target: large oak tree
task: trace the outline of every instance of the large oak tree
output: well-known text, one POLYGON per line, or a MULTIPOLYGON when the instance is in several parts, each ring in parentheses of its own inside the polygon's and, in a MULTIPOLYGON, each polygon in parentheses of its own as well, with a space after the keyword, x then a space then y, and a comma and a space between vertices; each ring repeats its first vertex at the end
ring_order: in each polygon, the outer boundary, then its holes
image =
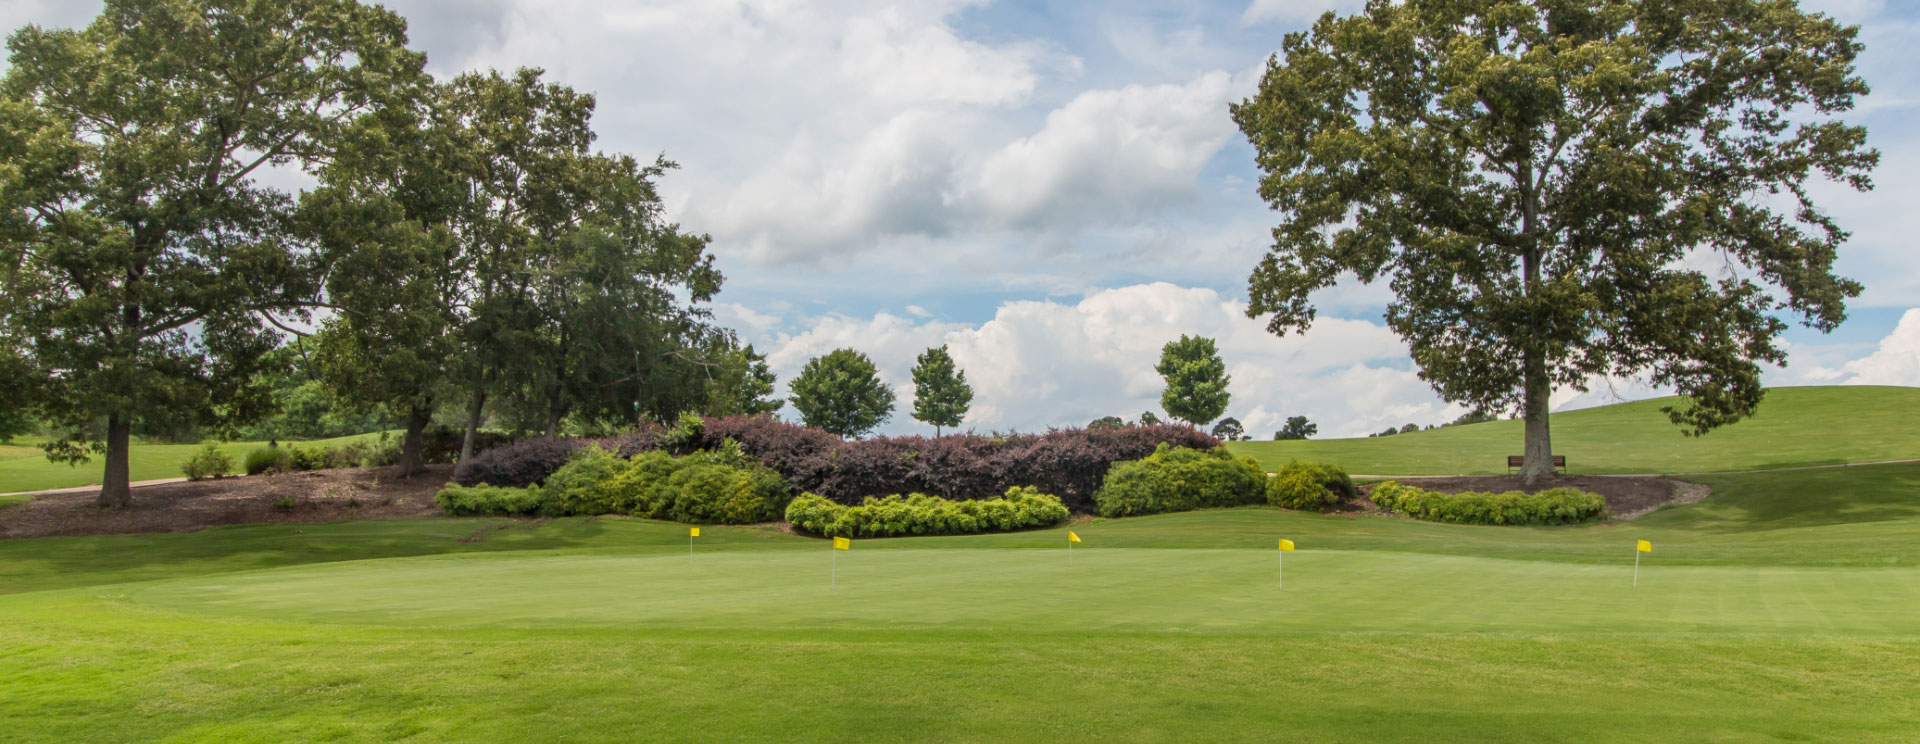
POLYGON ((1666 412, 1695 435, 1750 415, 1762 397, 1759 364, 1785 362, 1777 341, 1790 315, 1823 332, 1839 324, 1861 285, 1833 274, 1835 254, 1848 235, 1812 200, 1809 187, 1818 176, 1864 191, 1877 158, 1862 129, 1839 119, 1868 88, 1854 73, 1857 29, 1802 10, 1791 0, 1371 0, 1362 13, 1324 16, 1307 32, 1289 34, 1269 64, 1256 95, 1232 107, 1232 115, 1256 149, 1263 198, 1284 216, 1271 250, 1250 277, 1250 316, 1272 315, 1268 328, 1279 335, 1305 329, 1315 317, 1310 294, 1349 275, 1390 282, 1398 298, 1388 307, 1387 324, 1407 340, 1420 373, 1444 398, 1484 410, 1518 410, 1526 419, 1525 478, 1551 475, 1548 397, 1556 385, 1578 388, 1594 375, 1641 375, 1687 398, 1666 412))
POLYGON ((254 371, 277 339, 261 322, 261 314, 299 309, 314 297, 314 254, 289 236, 293 198, 261 180, 264 169, 309 166, 324 160, 339 129, 418 75, 424 58, 405 49, 405 21, 388 11, 347 0, 108 0, 101 15, 84 30, 20 29, 8 39, 11 67, 0 87, 0 326, 24 344, 24 363, 37 379, 32 405, 65 434, 48 446, 53 458, 83 461, 89 451, 106 455, 101 505, 127 504, 130 435, 135 425, 229 424, 257 416, 272 407, 254 371))

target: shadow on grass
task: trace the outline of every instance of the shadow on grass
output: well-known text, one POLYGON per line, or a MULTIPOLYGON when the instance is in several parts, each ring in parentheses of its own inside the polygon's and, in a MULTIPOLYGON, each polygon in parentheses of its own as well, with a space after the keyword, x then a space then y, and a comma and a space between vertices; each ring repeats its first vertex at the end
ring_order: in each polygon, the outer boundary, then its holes
POLYGON ((1691 479, 1712 486, 1714 495, 1701 503, 1666 510, 1647 517, 1647 523, 1682 529, 1699 529, 1718 532, 1739 532, 1920 519, 1920 464, 1899 464, 1814 470, 1698 477, 1691 479))

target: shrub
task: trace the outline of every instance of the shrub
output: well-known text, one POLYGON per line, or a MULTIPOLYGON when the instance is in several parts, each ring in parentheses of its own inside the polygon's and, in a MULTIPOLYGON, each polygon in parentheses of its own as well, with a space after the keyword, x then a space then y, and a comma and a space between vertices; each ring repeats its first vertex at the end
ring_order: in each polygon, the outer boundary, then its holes
POLYGON ((1288 509, 1322 511, 1356 494, 1350 476, 1338 467, 1310 462, 1292 461, 1266 481, 1267 504, 1288 509))
POLYGON ((733 438, 748 455, 781 474, 793 489, 813 493, 850 506, 867 498, 907 492, 925 493, 951 499, 994 499, 1013 486, 1032 486, 1056 495, 1070 508, 1085 509, 1092 507, 1094 495, 1114 462, 1146 458, 1159 444, 1204 448, 1218 447, 1219 440, 1188 427, 1168 425, 1104 429, 1073 429, 1000 437, 953 435, 941 437, 878 437, 849 443, 823 431, 783 422, 769 416, 708 418, 700 438, 700 449, 714 449, 733 438))
POLYGON ((553 514, 599 514, 630 513, 631 501, 625 500, 614 486, 618 476, 628 469, 630 463, 595 443, 573 451, 567 463, 543 481, 546 509, 553 514))
POLYGON ((584 446, 585 442, 567 438, 539 437, 497 447, 478 454, 466 463, 462 463, 455 471, 455 482, 469 486, 483 484, 506 487, 523 487, 541 483, 567 463, 576 448, 584 446))
POLYGON ((1041 493, 1030 487, 1013 487, 1002 498, 987 500, 950 500, 924 494, 899 495, 865 499, 861 505, 848 507, 814 494, 803 494, 787 505, 786 518, 799 529, 824 536, 869 537, 968 534, 1052 526, 1067 520, 1069 512, 1057 497, 1041 493))
POLYGON ((512 488, 486 485, 466 486, 449 483, 435 495, 435 501, 451 516, 518 516, 534 514, 542 509, 544 496, 540 487, 512 488))
POLYGON ((1437 493, 1392 481, 1375 485, 1370 496, 1372 501, 1383 509, 1396 514, 1426 521, 1482 525, 1552 525, 1584 522, 1606 515, 1606 506, 1603 496, 1570 488, 1554 488, 1531 494, 1515 491, 1500 493, 1468 492, 1453 494, 1437 493))
POLYGON ((325 450, 317 448, 302 448, 290 445, 285 452, 291 470, 301 472, 316 470, 324 468, 325 458, 325 450))
POLYGON ((231 457, 223 452, 214 443, 207 443, 205 447, 187 458, 182 465, 182 472, 190 481, 197 481, 209 478, 217 478, 232 471, 234 466, 231 457))
POLYGON ((244 471, 247 475, 257 475, 274 472, 284 472, 291 469, 290 461, 286 452, 276 447, 265 447, 254 449, 248 452, 243 461, 244 471))
POLYGON ((676 426, 659 432, 656 438, 656 447, 674 454, 684 455, 694 450, 699 445, 705 422, 700 416, 690 413, 683 413, 679 418, 676 426))
POLYGON ((1094 495, 1100 514, 1113 517, 1184 511, 1201 508, 1241 506, 1261 503, 1265 497, 1266 475, 1252 458, 1235 458, 1223 448, 1199 449, 1171 447, 1163 444, 1151 455, 1140 460, 1115 464, 1105 479, 1105 485, 1094 495))

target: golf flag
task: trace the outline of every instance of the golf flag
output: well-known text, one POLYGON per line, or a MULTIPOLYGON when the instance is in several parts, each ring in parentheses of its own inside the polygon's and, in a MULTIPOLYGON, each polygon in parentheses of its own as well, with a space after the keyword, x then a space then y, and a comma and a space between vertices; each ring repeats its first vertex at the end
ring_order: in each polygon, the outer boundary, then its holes
POLYGON ((700 537, 700 527, 691 527, 690 530, 690 537, 700 537))
POLYGON ((1076 543, 1082 542, 1075 532, 1069 530, 1069 534, 1068 538, 1069 542, 1076 543))
POLYGON ((1637 540, 1637 548, 1638 552, 1644 552, 1648 553, 1652 552, 1651 542, 1645 540, 1637 540))
POLYGON ((850 541, 848 538, 840 537, 835 537, 833 540, 833 548, 837 550, 850 550, 850 541))
POLYGON ((1280 539, 1278 543, 1278 549, 1282 551, 1295 551, 1295 544, 1290 540, 1286 539, 1280 539))
POLYGON ((1645 540, 1637 540, 1633 581, 1633 586, 1637 588, 1637 582, 1638 570, 1640 563, 1640 554, 1652 552, 1651 542, 1645 540))

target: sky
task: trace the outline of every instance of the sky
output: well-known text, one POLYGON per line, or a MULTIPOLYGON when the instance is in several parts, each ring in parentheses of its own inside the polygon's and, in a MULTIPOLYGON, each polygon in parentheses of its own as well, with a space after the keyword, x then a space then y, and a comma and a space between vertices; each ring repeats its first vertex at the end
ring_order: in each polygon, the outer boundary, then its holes
MULTIPOLYGON (((931 433, 910 417, 914 357, 945 343, 977 392, 963 427, 983 431, 1034 430, 1158 410, 1162 382, 1152 369, 1161 346, 1185 333, 1215 337, 1232 376, 1230 414, 1265 439, 1290 415, 1307 415, 1325 436, 1361 436, 1393 425, 1442 423, 1462 413, 1418 379, 1404 344, 1382 322, 1389 290, 1352 281, 1316 294, 1321 319, 1306 334, 1277 338, 1244 314, 1247 275, 1264 252, 1277 217, 1257 196, 1252 151, 1227 115, 1227 105, 1249 96, 1279 39, 1327 11, 1352 11, 1358 0, 1240 0, 1170 4, 1115 0, 1053 2, 718 0, 394 0, 434 74, 539 66, 554 80, 596 95, 598 148, 678 162, 661 184, 670 215, 688 231, 708 234, 727 283, 712 305, 716 317, 769 356, 781 390, 809 358, 846 346, 871 356, 899 401, 882 433, 931 433)), ((1920 211, 1910 207, 1920 176, 1920 47, 1904 41, 1920 30, 1920 4, 1895 0, 1803 0, 1803 6, 1863 27, 1860 73, 1874 90, 1849 119, 1866 125, 1883 158, 1870 194, 1822 186, 1818 198, 1852 235, 1837 268, 1867 286, 1841 329, 1827 335, 1797 326, 1786 335, 1789 365, 1766 370, 1768 384, 1920 384, 1920 251, 1908 250, 1907 236, 1920 235, 1920 211)), ((0 27, 84 25, 98 12, 98 2, 0 0, 0 27)), ((1560 390, 1554 401, 1562 409, 1658 395, 1632 380, 1596 380, 1590 391, 1560 390)))

